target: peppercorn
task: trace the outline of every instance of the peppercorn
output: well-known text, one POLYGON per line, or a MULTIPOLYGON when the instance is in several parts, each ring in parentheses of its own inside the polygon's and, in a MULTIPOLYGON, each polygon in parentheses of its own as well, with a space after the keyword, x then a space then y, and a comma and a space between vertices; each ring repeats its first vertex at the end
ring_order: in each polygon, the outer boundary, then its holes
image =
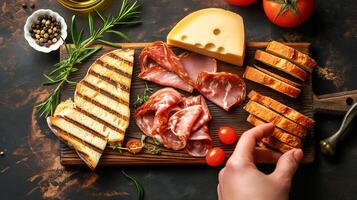
POLYGON ((52 40, 53 43, 56 43, 57 41, 56 37, 55 39, 54 37, 52 40))
POLYGON ((34 9, 35 8, 35 4, 33 2, 30 7, 32 9, 34 9))
POLYGON ((60 22, 55 19, 54 17, 47 15, 43 15, 38 17, 36 21, 31 25, 31 29, 29 31, 31 37, 35 39, 35 41, 38 45, 48 47, 53 44, 59 41, 60 39, 60 31, 61 26, 60 22))
POLYGON ((49 36, 48 32, 47 34, 46 32, 44 35, 44 39, 45 37, 47 39, 49 36))
POLYGON ((36 39, 39 39, 40 37, 39 33, 38 35, 37 33, 35 36, 36 39))
POLYGON ((23 9, 27 9, 27 5, 24 3, 23 2, 22 7, 23 9))

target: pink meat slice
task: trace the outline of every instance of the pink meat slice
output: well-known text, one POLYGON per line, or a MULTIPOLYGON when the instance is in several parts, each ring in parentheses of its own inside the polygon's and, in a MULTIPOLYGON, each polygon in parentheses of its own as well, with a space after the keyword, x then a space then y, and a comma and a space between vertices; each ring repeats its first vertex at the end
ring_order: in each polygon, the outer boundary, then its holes
POLYGON ((217 63, 215 59, 213 58, 202 55, 195 53, 189 52, 185 52, 178 56, 184 68, 193 82, 196 83, 197 78, 200 72, 216 72, 217 70, 217 63))
POLYGON ((181 94, 172 88, 165 88, 160 90, 159 90, 152 95, 148 100, 135 111, 134 115, 135 121, 137 125, 144 134, 150 137, 154 137, 160 141, 162 140, 159 134, 159 130, 167 126, 168 120, 168 110, 173 106, 175 106, 183 100, 181 94))
POLYGON ((183 99, 182 103, 181 103, 183 108, 184 108, 195 105, 201 105, 203 110, 199 118, 196 122, 192 129, 192 131, 196 131, 197 130, 202 126, 208 122, 212 119, 212 117, 209 110, 204 98, 200 95, 193 97, 195 96, 188 97, 183 99))
POLYGON ((204 125, 196 131, 191 134, 187 142, 186 149, 189 155, 196 157, 204 157, 207 153, 209 149, 213 146, 213 142, 211 137, 209 134, 209 130, 207 125, 204 125))
POLYGON ((142 79, 146 80, 151 81, 160 85, 172 87, 180 89, 188 92, 192 92, 193 91, 193 87, 188 84, 181 79, 178 75, 163 68, 157 65, 156 66, 152 66, 142 71, 141 72, 138 76, 142 79))
POLYGON ((193 125, 194 125, 200 115, 202 111, 202 106, 198 105, 194 105, 196 106, 191 106, 180 110, 174 113, 169 119, 168 125, 166 129, 166 130, 161 132, 160 135, 163 140, 163 143, 165 147, 170 148, 174 150, 179 150, 185 148, 186 146, 187 141, 191 133, 193 125))
POLYGON ((182 65, 178 57, 174 53, 163 41, 157 41, 149 45, 144 48, 139 57, 141 72, 139 75, 140 78, 144 78, 151 81, 162 85, 175 87, 180 89, 185 88, 185 91, 192 92, 194 83, 190 78, 184 67, 182 65), (159 66, 162 68, 161 71, 165 70, 172 73, 177 75, 179 77, 175 77, 173 81, 170 79, 161 79, 163 78, 152 75, 147 74, 152 71, 145 72, 152 67, 157 67, 155 66, 159 66), (178 78, 183 81, 177 81, 178 78), (161 78, 159 82, 157 81, 161 78))
POLYGON ((237 106, 243 103, 245 98, 246 91, 246 87, 244 81, 236 74, 229 73, 223 72, 216 73, 206 72, 201 72, 198 77, 196 84, 196 89, 204 96, 212 102, 219 106, 227 111, 233 106, 237 106))

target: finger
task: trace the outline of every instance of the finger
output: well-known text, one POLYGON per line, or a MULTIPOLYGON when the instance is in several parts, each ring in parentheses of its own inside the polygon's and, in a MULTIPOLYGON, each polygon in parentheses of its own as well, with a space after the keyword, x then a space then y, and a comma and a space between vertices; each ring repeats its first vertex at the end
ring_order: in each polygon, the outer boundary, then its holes
POLYGON ((278 161, 277 164, 276 168, 272 174, 272 176, 279 180, 280 181, 286 181, 290 182, 298 167, 298 166, 302 159, 303 155, 303 153, 301 149, 293 149, 283 154, 278 161))
POLYGON ((278 161, 282 154, 281 153, 270 149, 257 147, 256 146, 254 158, 255 159, 255 163, 267 163, 274 164, 278 161))
POLYGON ((221 200, 222 198, 221 190, 221 186, 219 183, 217 186, 217 190, 218 200, 221 200))
POLYGON ((224 167, 219 173, 218 178, 218 179, 220 183, 223 179, 223 177, 225 169, 224 167))
POLYGON ((274 129, 274 125, 270 123, 266 124, 263 124, 255 127, 245 132, 240 139, 230 159, 237 160, 241 159, 243 160, 247 160, 251 162, 254 162, 254 153, 257 141, 261 140, 264 137, 268 136, 272 133, 274 129))

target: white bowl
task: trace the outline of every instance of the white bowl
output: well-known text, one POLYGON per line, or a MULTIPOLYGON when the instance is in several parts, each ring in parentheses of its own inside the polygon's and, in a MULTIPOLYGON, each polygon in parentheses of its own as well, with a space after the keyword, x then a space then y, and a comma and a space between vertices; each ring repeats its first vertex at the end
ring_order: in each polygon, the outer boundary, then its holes
POLYGON ((28 17, 24 27, 24 35, 30 46, 32 47, 36 50, 42 52, 48 53, 52 51, 57 50, 63 43, 67 36, 67 25, 64 19, 58 13, 53 11, 49 9, 39 9, 33 13, 28 17), (32 37, 29 31, 31 29, 31 25, 36 22, 37 18, 40 16, 42 16, 46 14, 49 16, 54 17, 61 25, 61 37, 64 39, 60 39, 55 43, 53 44, 48 47, 38 45, 32 37))

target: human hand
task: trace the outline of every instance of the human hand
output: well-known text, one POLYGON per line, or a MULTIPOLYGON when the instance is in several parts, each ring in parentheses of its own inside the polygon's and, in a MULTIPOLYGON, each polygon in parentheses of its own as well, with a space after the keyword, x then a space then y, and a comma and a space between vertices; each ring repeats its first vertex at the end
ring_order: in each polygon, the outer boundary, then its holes
POLYGON ((292 178, 296 171, 303 156, 303 153, 301 149, 294 149, 287 152, 282 155, 279 153, 269 149, 256 147, 257 141, 260 141, 264 137, 269 136, 273 131, 275 125, 271 124, 264 124, 253 128, 245 132, 241 137, 232 155, 228 160, 225 167, 219 172, 219 183, 217 187, 218 196, 219 200, 252 200, 256 199, 279 200, 288 199, 292 178), (268 175, 261 172, 256 168, 255 163, 263 162, 265 161, 271 161, 278 164, 276 166, 275 171, 268 175))

